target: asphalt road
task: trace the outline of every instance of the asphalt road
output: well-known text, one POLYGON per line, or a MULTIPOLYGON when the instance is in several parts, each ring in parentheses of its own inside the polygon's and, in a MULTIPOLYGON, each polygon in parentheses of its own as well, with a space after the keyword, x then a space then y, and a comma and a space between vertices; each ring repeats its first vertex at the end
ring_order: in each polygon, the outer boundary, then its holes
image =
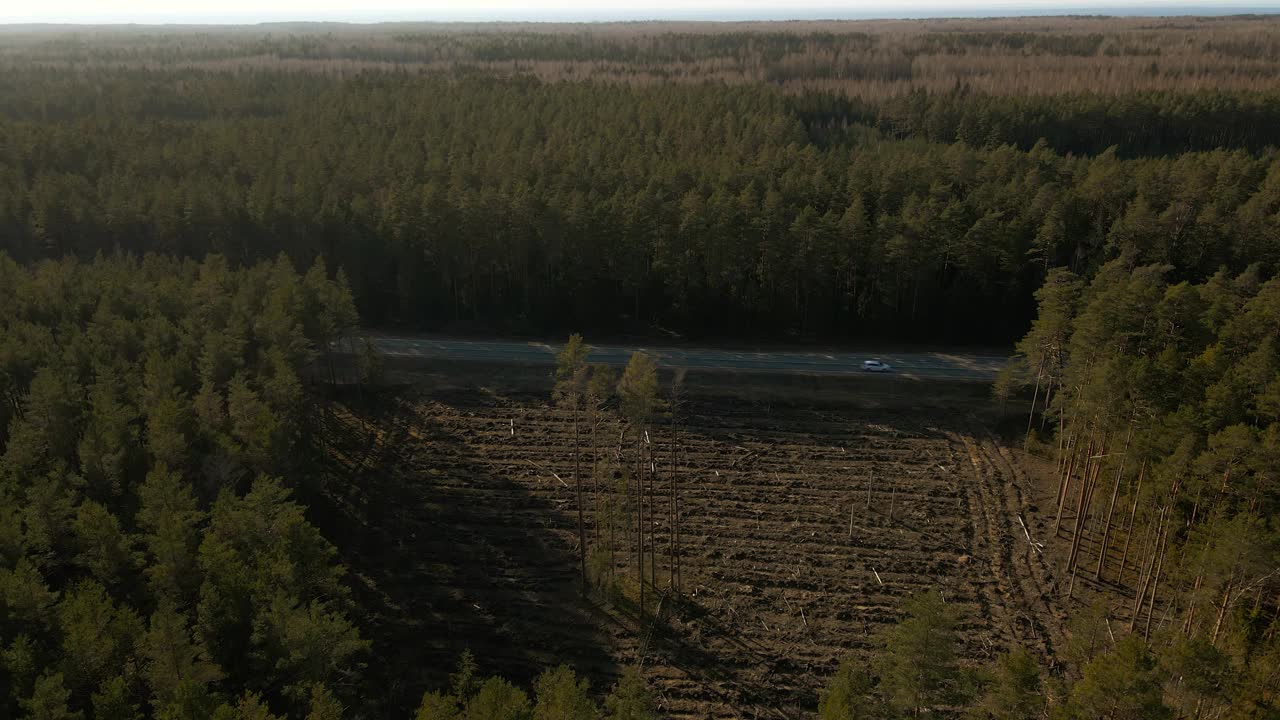
MULTIPOLYGON (((991 381, 1007 361, 1006 356, 940 352, 865 354, 850 352, 752 351, 641 346, 593 345, 588 362, 624 366, 634 351, 643 350, 655 356, 661 367, 742 371, 779 374, 870 375, 924 379, 991 381), (861 369, 862 362, 873 357, 887 363, 893 368, 889 373, 868 373, 861 369)), ((379 351, 388 357, 419 357, 424 359, 552 365, 561 346, 538 342, 478 341, 419 337, 377 336, 372 339, 379 351)))

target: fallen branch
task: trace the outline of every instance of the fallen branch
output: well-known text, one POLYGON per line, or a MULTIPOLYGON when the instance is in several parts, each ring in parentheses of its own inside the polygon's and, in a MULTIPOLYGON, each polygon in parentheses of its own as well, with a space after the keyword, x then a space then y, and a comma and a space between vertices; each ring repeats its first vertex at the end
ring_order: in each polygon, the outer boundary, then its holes
POLYGON ((1033 541, 1025 524, 1021 515, 1016 516, 1024 534, 1025 538, 1035 552, 1042 554, 1043 552, 1043 544, 1037 543, 1033 541))
POLYGON ((551 475, 565 487, 568 488, 569 486, 558 474, 553 471, 551 471, 530 459, 525 460, 537 469, 550 473, 551 475))

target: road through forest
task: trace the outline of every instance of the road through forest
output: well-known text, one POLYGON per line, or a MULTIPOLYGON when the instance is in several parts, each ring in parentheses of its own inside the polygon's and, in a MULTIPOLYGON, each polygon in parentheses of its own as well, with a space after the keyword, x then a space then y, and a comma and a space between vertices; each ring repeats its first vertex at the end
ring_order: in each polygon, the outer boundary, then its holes
MULTIPOLYGON (((861 369, 862 361, 875 358, 889 364, 893 370, 885 375, 908 378, 991 381, 1009 358, 1000 355, 944 352, 894 352, 878 354, 838 351, 754 351, 725 349, 606 345, 592 345, 589 362, 623 366, 637 349, 653 354, 661 367, 738 371, 781 374, 867 374, 861 369)), ((459 361, 553 365, 561 344, 492 340, 471 340, 383 335, 371 338, 379 352, 387 356, 459 361)))

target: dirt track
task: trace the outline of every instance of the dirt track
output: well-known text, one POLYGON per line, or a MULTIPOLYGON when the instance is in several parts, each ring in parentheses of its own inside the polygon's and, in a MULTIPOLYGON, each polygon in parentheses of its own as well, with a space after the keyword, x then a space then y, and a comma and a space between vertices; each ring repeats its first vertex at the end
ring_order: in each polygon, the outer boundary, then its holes
MULTIPOLYGON (((548 665, 569 661, 603 689, 622 665, 640 662, 661 696, 663 714, 672 717, 803 717, 815 708, 818 689, 842 655, 870 650, 881 627, 895 621, 903 599, 916 592, 938 592, 961 611, 965 660, 986 660, 1016 642, 1049 658, 1062 630, 1049 573, 1019 524, 1025 480, 968 410, 928 411, 838 400, 794 406, 719 397, 692 397, 684 414, 680 465, 685 601, 666 606, 672 616, 655 632, 638 627, 634 616, 581 600, 577 595, 576 538, 569 417, 546 406, 545 394, 465 389, 411 392, 380 418, 356 413, 335 418, 353 440, 334 453, 346 468, 364 468, 338 504, 359 522, 341 521, 364 540, 348 562, 358 570, 363 601, 382 607, 371 631, 376 646, 418 648, 395 661, 422 671, 384 670, 389 691, 410 705, 425 687, 439 686, 460 649, 471 646, 485 669, 525 683, 548 665)), ((669 518, 659 511, 654 530, 659 547, 667 548, 669 518)), ((653 430, 660 463, 666 463, 666 427, 653 430)), ((658 480, 659 501, 665 508, 666 474, 658 480)), ((668 578, 663 556, 658 573, 660 589, 668 578)), ((602 433, 616 446, 617 425, 602 433)))

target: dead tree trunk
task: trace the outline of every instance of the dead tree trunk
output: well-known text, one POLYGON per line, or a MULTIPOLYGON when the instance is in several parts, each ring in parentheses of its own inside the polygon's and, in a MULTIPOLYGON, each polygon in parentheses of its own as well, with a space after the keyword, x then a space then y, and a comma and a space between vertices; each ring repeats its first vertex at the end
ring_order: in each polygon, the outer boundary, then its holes
POLYGON ((670 543, 669 556, 669 588, 674 590, 677 585, 676 577, 677 573, 676 560, 676 555, 678 536, 678 493, 677 470, 676 447, 678 431, 676 423, 676 410, 673 402, 672 413, 672 433, 669 441, 670 457, 670 500, 669 539, 670 543))
POLYGON ((644 568, 644 552, 643 537, 644 533, 643 520, 643 478, 641 470, 642 436, 637 429, 635 456, 635 465, 636 509, 637 582, 639 599, 640 616, 643 620, 645 608, 644 568))
POLYGON ((1134 432, 1134 428, 1131 422, 1122 451, 1120 464, 1115 477, 1109 504, 1104 523, 1098 561, 1095 571, 1095 580, 1101 580, 1109 541, 1114 510, 1118 494, 1118 490, 1127 459, 1127 452, 1134 432))
POLYGON ((1049 381, 1046 390, 1042 406, 1044 409, 1041 413, 1040 431, 1044 431, 1049 408, 1052 400, 1054 387, 1055 387, 1054 376, 1050 375, 1049 381))
POLYGON ((1147 558, 1142 562, 1140 575, 1135 596, 1129 631, 1133 632, 1141 613, 1141 609, 1154 572, 1156 560, 1165 530, 1165 522, 1168 506, 1163 506, 1155 526, 1155 534, 1151 548, 1147 554, 1147 558))
POLYGON ((600 501, 599 478, 599 457, 598 432, 599 418, 595 416, 594 410, 591 419, 591 431, 589 440, 591 447, 592 461, 591 472, 593 508, 593 542, 598 546, 601 541, 600 526, 600 501))
POLYGON ((1140 467, 1140 470, 1138 475, 1131 505, 1131 510, 1125 533, 1125 542, 1121 560, 1117 583, 1122 584, 1125 571, 1136 514, 1136 510, 1147 465, 1145 460, 1140 467))
POLYGON ((655 452, 653 443, 647 441, 646 445, 649 449, 648 477, 649 507, 649 513, 648 522, 650 538, 650 584, 653 592, 657 593, 657 559, 659 552, 659 541, 655 525, 655 519, 658 508, 656 497, 656 464, 654 460, 655 452))
POLYGON ((1230 601, 1230 594, 1234 583, 1235 577, 1234 572, 1228 579, 1223 593, 1221 602, 1217 610, 1217 613, 1211 634, 1211 643, 1215 648, 1230 601))
POLYGON ((1153 584, 1148 606, 1148 613, 1144 633, 1144 639, 1150 641, 1151 624, 1154 613, 1155 604, 1158 593, 1159 585, 1168 544, 1168 533, 1166 530, 1164 541, 1161 547, 1153 584))
POLYGON ((587 549, 585 537, 584 508, 582 481, 580 473, 580 455, 579 414, 578 401, 575 397, 573 412, 574 440, 574 473, 576 489, 580 562, 581 584, 581 591, 584 597, 588 594, 589 588, 586 564, 587 549))
MULTIPOLYGON (((1067 569, 1075 569, 1082 537, 1084 533, 1088 510, 1101 467, 1100 459, 1092 457, 1086 458, 1077 505, 1077 514, 1073 528, 1073 534, 1071 548, 1068 559, 1067 569)), ((1098 456, 1104 454, 1106 441, 1104 437, 1098 456)))
POLYGON ((1029 437, 1033 425, 1035 409, 1039 396, 1041 381, 1043 373, 1043 356, 1037 371, 1035 387, 1029 413, 1025 435, 1029 437))
MULTIPOLYGON (((1058 535, 1065 503, 1070 491, 1071 480, 1078 462, 1079 446, 1070 449, 1070 458, 1060 490, 1054 528, 1054 537, 1058 535)), ((1086 473, 1088 459, 1093 453, 1093 442, 1092 437, 1087 445, 1085 452, 1086 464, 1086 473)), ((1082 472, 1082 478, 1086 474, 1082 472)))

